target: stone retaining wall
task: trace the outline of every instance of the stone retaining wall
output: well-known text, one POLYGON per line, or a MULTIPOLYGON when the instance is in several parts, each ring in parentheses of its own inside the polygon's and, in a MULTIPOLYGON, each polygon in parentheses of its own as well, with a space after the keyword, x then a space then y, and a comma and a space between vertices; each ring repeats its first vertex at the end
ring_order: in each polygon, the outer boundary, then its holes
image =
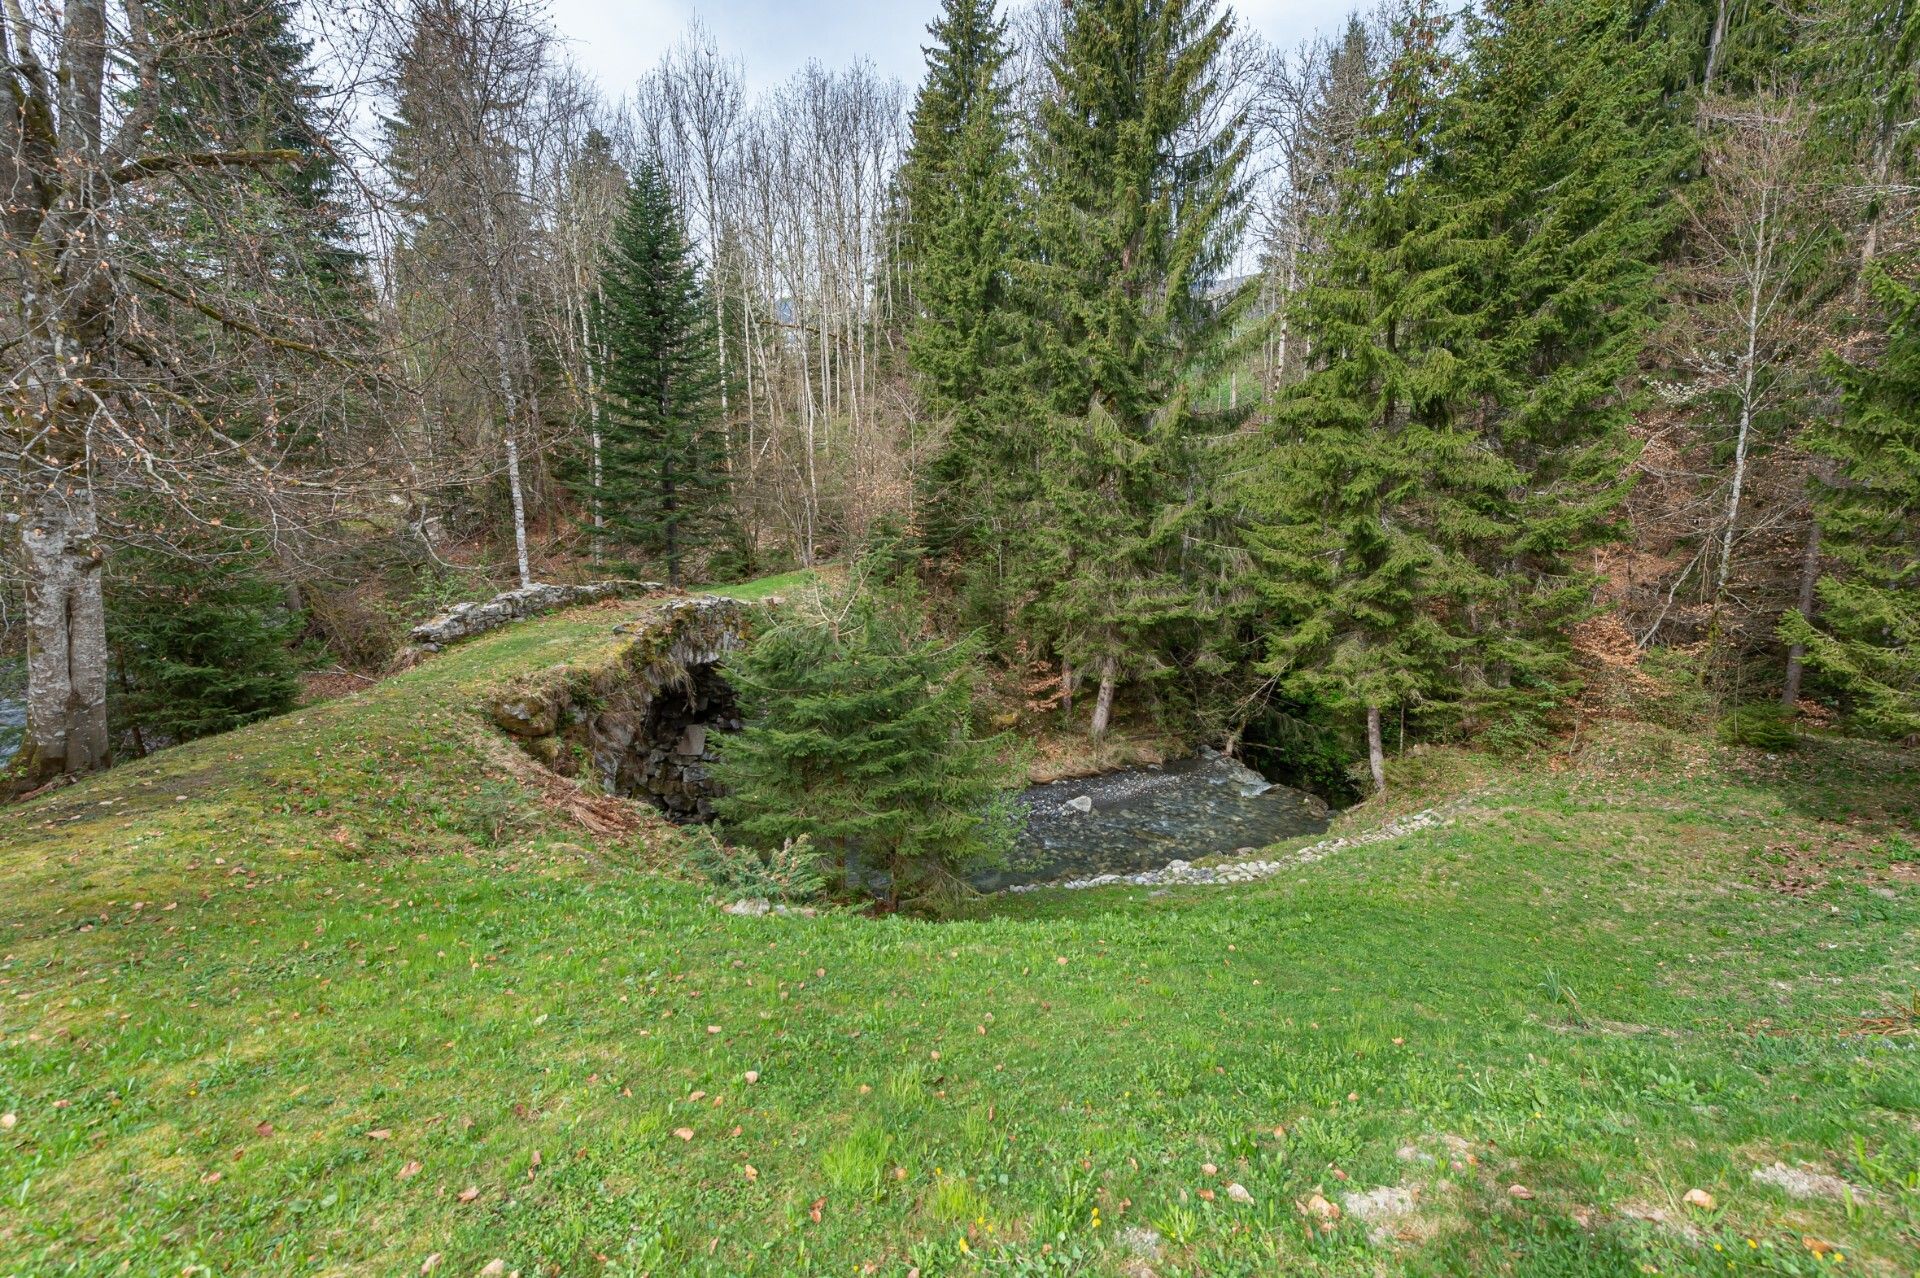
POLYGON ((419 652, 436 652, 448 645, 536 615, 611 598, 640 596, 665 589, 660 583, 609 581, 582 585, 536 585, 502 593, 487 601, 460 604, 410 630, 409 639, 419 652))
POLYGON ((592 775, 603 792, 652 801, 678 821, 709 818, 714 791, 708 772, 718 734, 739 729, 740 722, 733 694, 718 666, 746 640, 751 610, 745 603, 715 596, 667 599, 615 631, 632 639, 615 663, 589 672, 559 667, 529 683, 500 693, 489 706, 490 718, 541 763, 562 776, 592 775))

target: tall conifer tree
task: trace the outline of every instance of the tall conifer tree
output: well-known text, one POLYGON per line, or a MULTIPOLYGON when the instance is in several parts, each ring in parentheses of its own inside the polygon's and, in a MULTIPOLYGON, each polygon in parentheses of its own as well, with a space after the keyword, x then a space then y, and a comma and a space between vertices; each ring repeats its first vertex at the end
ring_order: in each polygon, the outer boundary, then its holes
POLYGON ((1221 60, 1232 33, 1232 20, 1210 0, 1082 0, 1065 13, 1062 44, 1051 66, 1056 91, 1042 102, 1036 152, 1036 253, 1028 275, 1037 301, 1039 353, 1051 411, 1043 443, 1040 553, 1032 559, 1034 615, 1065 661, 1096 669, 1101 684, 1092 722, 1096 737, 1105 730, 1119 679, 1165 672, 1204 628, 1211 607, 1206 522, 1213 514, 1209 441, 1226 427, 1194 405, 1195 378, 1217 359, 1244 305, 1216 295, 1243 221, 1245 136, 1237 118, 1210 125, 1222 101, 1221 60))
POLYGON ((1010 510, 1030 466, 1023 465, 1017 314, 1013 306, 1011 269, 1019 230, 1014 158, 1000 78, 1007 55, 1004 22, 996 16, 994 0, 946 0, 941 14, 929 28, 928 75, 914 106, 911 145, 899 179, 907 204, 906 244, 915 308, 908 332, 908 351, 928 407, 947 424, 948 434, 927 475, 927 535, 932 548, 998 560, 1010 510))
POLYGON ((1892 321, 1876 360, 1835 368, 1843 392, 1837 419, 1811 433, 1812 447, 1833 462, 1834 480, 1819 487, 1816 504, 1825 553, 1836 570, 1819 579, 1820 614, 1817 623, 1798 613, 1789 613, 1782 629, 1789 642, 1805 645, 1807 663, 1833 677, 1854 695, 1856 716, 1875 730, 1898 736, 1920 735, 1920 287, 1913 282, 1910 258, 1904 279, 1885 271, 1876 277, 1875 294, 1892 321))
POLYGON ((1673 223, 1667 193, 1682 150, 1659 97, 1657 60, 1636 37, 1628 11, 1557 0, 1494 0, 1470 20, 1460 65, 1445 59, 1446 27, 1416 0, 1396 23, 1397 55, 1293 317, 1314 350, 1309 375, 1281 403, 1252 538, 1273 612, 1268 668, 1298 695, 1364 712, 1375 786, 1382 785, 1380 720, 1396 707, 1517 742, 1537 736, 1567 691, 1567 629, 1592 596, 1577 555, 1614 533, 1630 460, 1631 378, 1658 311, 1657 259, 1673 223))
POLYGON ((1542 714, 1563 700, 1568 626, 1588 608, 1594 582, 1578 561, 1579 553, 1619 534, 1619 508, 1629 489, 1636 366, 1663 309, 1659 262, 1678 217, 1670 194, 1689 147, 1661 92, 1659 49, 1637 31, 1634 5, 1582 0, 1490 0, 1469 24, 1465 79, 1453 96, 1427 196, 1441 209, 1461 279, 1448 304, 1458 323, 1447 344, 1466 372, 1455 411, 1480 434, 1480 447, 1508 464, 1515 482, 1483 510, 1493 524, 1466 549, 1496 584, 1497 593, 1474 618, 1475 646, 1463 689, 1483 725, 1508 735, 1538 734, 1542 714))
POLYGON ((1447 25, 1417 0, 1394 23, 1392 54, 1376 109, 1361 130, 1355 163, 1339 183, 1340 203, 1319 235, 1324 247, 1292 314, 1312 350, 1308 372, 1277 406, 1253 502, 1257 515, 1247 534, 1273 614, 1265 668, 1291 695, 1363 718, 1374 785, 1384 787, 1382 723, 1387 711, 1449 697, 1446 672, 1469 644, 1465 612, 1494 591, 1465 548, 1496 530, 1485 511, 1515 479, 1509 468, 1478 446, 1472 425, 1454 420, 1465 371, 1449 349, 1459 330, 1453 309, 1461 284, 1432 176, 1449 91, 1458 72, 1441 53, 1447 25))
POLYGON ((603 271, 595 316, 595 356, 602 361, 596 380, 602 399, 603 453, 596 507, 604 513, 608 539, 663 564, 670 584, 680 585, 686 552, 706 545, 721 519, 728 481, 719 410, 720 377, 713 319, 681 219, 658 163, 648 158, 632 174, 627 206, 618 222, 603 271))

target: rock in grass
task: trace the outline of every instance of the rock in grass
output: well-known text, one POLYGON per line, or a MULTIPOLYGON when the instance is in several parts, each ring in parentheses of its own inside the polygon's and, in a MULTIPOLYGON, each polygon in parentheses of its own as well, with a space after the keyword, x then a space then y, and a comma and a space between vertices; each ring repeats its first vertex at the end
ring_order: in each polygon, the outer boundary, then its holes
POLYGON ((1120 1231, 1119 1242, 1130 1254, 1148 1260, 1159 1260, 1163 1247, 1163 1237, 1157 1230, 1144 1226, 1133 1226, 1120 1231))
POLYGON ((1802 1168, 1791 1167, 1777 1160, 1771 1166, 1753 1169, 1752 1177, 1756 1182, 1776 1188, 1794 1198, 1821 1198, 1844 1201, 1850 1193, 1856 1199, 1864 1196, 1864 1192, 1838 1177, 1802 1168))

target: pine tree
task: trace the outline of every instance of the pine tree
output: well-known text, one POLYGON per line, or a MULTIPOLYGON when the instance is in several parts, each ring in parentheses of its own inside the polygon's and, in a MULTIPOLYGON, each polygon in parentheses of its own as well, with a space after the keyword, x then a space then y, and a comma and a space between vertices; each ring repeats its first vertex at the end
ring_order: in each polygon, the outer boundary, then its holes
POLYGON ((1025 458, 1017 315, 1011 294, 1019 215, 1012 143, 1000 78, 1007 55, 1004 22, 996 17, 994 0, 946 0, 942 14, 929 28, 928 71, 911 120, 911 145, 899 178, 907 209, 905 244, 915 307, 907 335, 909 356, 929 410, 947 423, 947 436, 926 475, 926 526, 932 550, 995 561, 1024 477, 1032 471, 1025 458))
POLYGON ((1465 76, 1449 103, 1427 196, 1439 204, 1461 280, 1446 304, 1455 317, 1446 341, 1466 373, 1455 412, 1480 434, 1480 447, 1507 463, 1516 482, 1482 511, 1493 525, 1466 550, 1499 588, 1479 617, 1465 692, 1482 724, 1511 739, 1535 735, 1566 693, 1568 627, 1588 609, 1595 582, 1575 565, 1579 554, 1619 534, 1619 507, 1630 488, 1632 387, 1642 353, 1662 313, 1661 259, 1678 217, 1670 191, 1688 153, 1685 136, 1661 97, 1658 50, 1636 32, 1634 5, 1573 0, 1492 0, 1469 26, 1465 76))
POLYGON ((1095 736, 1105 731, 1121 676, 1167 674, 1208 628, 1217 576, 1211 558, 1215 453, 1209 446, 1230 424, 1199 410, 1193 398, 1204 374, 1219 361, 1246 301, 1215 294, 1243 223, 1245 138, 1237 119, 1211 124, 1223 95, 1219 66, 1233 27, 1211 0, 1084 0, 1065 13, 1062 43, 1051 67, 1056 90, 1041 104, 1035 166, 1035 256, 1025 272, 1036 300, 1038 358, 1048 398, 1039 462, 1044 483, 1027 564, 1032 619, 1066 663, 1098 669, 1100 684, 1092 722, 1095 736))
POLYGON ((890 904, 912 901, 931 906, 952 893, 968 867, 1004 860, 1014 832, 1009 796, 1022 770, 1006 739, 975 737, 971 725, 976 640, 948 643, 923 637, 924 620, 912 598, 849 592, 804 597, 727 665, 748 720, 745 729, 726 738, 715 774, 727 794, 715 806, 726 836, 771 854, 803 836, 862 889, 882 888, 890 904))
POLYGON ((259 573, 261 556, 230 540, 202 535, 184 556, 176 551, 126 551, 115 561, 116 587, 111 596, 108 623, 114 658, 113 705, 116 730, 145 750, 227 731, 292 708, 301 690, 292 645, 301 627, 301 616, 286 609, 283 589, 259 573))
POLYGON ((1837 363, 1834 371, 1843 391, 1837 419, 1811 432, 1810 444, 1833 463, 1833 481, 1817 489, 1816 507, 1825 554, 1839 570, 1820 577, 1818 619, 1790 613, 1781 627, 1787 642, 1805 645, 1807 664, 1825 672, 1852 693, 1857 719, 1874 730, 1897 736, 1920 735, 1920 293, 1909 257, 1902 272, 1879 271, 1873 293, 1890 319, 1883 347, 1872 362, 1837 363))
POLYGON ((1473 425, 1456 420, 1466 370, 1449 349, 1459 330, 1453 310, 1462 283, 1432 173, 1455 69, 1442 54, 1446 25, 1418 3, 1400 13, 1378 107, 1362 127, 1355 164, 1340 180, 1341 204, 1320 232, 1322 250, 1292 315, 1312 351, 1308 372, 1278 403, 1252 502, 1257 513, 1247 534, 1271 614, 1265 669, 1293 697, 1364 718, 1373 785, 1384 788, 1382 718, 1391 709, 1454 699, 1446 673, 1470 644, 1468 614, 1495 591, 1467 550, 1498 529, 1485 512, 1516 479, 1510 468, 1479 446, 1473 425))
POLYGON ((267 269, 306 278, 315 291, 345 309, 362 301, 363 265, 348 214, 336 193, 343 170, 337 151, 328 144, 320 99, 324 90, 310 79, 311 45, 298 36, 293 6, 285 0, 164 0, 149 7, 147 19, 159 40, 176 50, 160 63, 160 79, 147 88, 156 106, 155 135, 171 149, 192 152, 231 150, 285 151, 296 159, 255 172, 239 189, 233 224, 201 229, 229 253, 242 236, 249 251, 271 259, 267 269))
POLYGON ((607 537, 615 543, 663 562, 670 584, 681 584, 684 555, 707 544, 724 515, 728 481, 718 397, 720 383, 713 320, 682 223, 658 163, 650 159, 637 166, 603 271, 595 318, 595 351, 601 363, 596 380, 602 399, 603 458, 594 506, 605 513, 607 537))

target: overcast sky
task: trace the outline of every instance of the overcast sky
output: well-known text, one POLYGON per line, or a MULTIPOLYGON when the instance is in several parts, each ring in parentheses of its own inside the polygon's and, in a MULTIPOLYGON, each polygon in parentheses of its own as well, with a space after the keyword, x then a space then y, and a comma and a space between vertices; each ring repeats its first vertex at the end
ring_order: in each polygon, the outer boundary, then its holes
MULTIPOLYGON (((926 26, 940 7, 936 0, 648 0, 553 0, 553 13, 573 59, 598 79, 612 97, 623 97, 639 74, 676 40, 696 14, 714 32, 722 49, 743 59, 750 88, 759 89, 781 82, 812 58, 832 68, 866 57, 885 74, 897 76, 912 87, 921 77, 926 26)), ((1245 0, 1235 6, 1244 25, 1283 45, 1291 45, 1319 28, 1340 22, 1348 5, 1302 0, 1245 0)))

